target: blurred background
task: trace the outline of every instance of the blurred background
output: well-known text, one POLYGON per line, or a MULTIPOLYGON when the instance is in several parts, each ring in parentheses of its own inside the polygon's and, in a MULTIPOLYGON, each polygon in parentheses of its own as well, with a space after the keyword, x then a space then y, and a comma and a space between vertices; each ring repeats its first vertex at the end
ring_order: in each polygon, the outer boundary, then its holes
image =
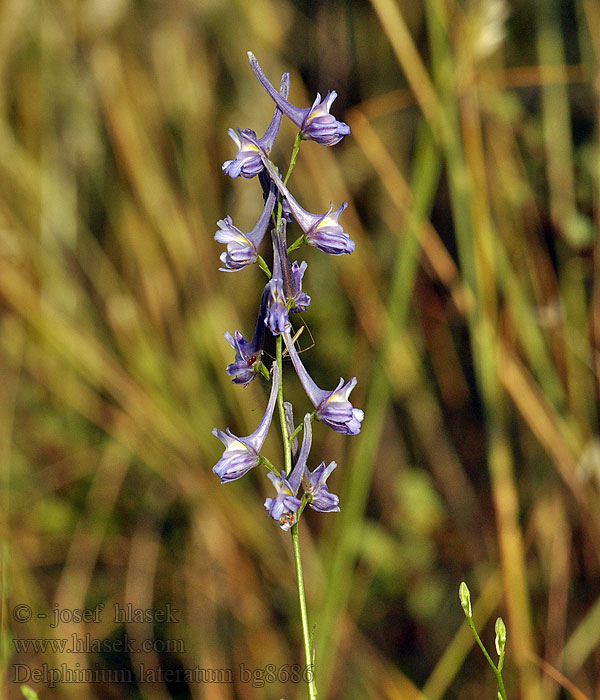
MULTIPOLYGON (((290 102, 308 107, 317 92, 338 91, 332 111, 353 133, 333 149, 303 142, 290 186, 304 208, 316 213, 348 200, 342 223, 357 245, 354 255, 333 258, 311 248, 299 252, 309 265, 304 287, 314 300, 308 311, 304 361, 320 387, 334 387, 340 376, 359 378, 351 400, 367 414, 360 436, 345 438, 316 423, 310 465, 337 460, 329 488, 340 495, 342 512, 303 517, 301 539, 320 698, 440 700, 496 697, 495 679, 466 626, 457 593, 462 579, 471 587, 476 625, 492 654, 495 618, 501 614, 509 627, 505 679, 509 699, 600 698, 600 442, 598 419, 600 330, 599 227, 600 7, 595 0, 323 0, 170 0, 4 0, 0 7, 0 301, 1 657, 4 697, 17 698, 23 681, 45 698, 303 698, 306 688, 284 674, 302 661, 291 539, 266 517, 262 503, 272 487, 259 471, 224 487, 210 471, 224 448, 209 432, 214 426, 249 435, 264 411, 267 389, 258 379, 246 389, 232 386, 224 371, 233 354, 222 335, 237 328, 250 337, 264 277, 256 267, 231 276, 219 272, 215 222, 228 214, 243 231, 251 230, 262 206, 257 182, 228 179, 220 166, 236 152, 226 128, 249 127, 262 134, 274 108, 248 67, 246 52, 252 49, 272 83, 291 71, 290 102)), ((286 168, 295 129, 285 118, 271 158, 286 168)), ((285 391, 301 416, 308 404, 288 365, 285 391)), ((276 429, 265 444, 265 455, 281 462, 276 429)))

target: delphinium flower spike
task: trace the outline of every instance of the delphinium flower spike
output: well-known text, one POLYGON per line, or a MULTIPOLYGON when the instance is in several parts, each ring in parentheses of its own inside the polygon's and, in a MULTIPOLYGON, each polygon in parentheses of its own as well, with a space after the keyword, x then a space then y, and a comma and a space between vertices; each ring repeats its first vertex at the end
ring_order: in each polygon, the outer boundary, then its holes
POLYGON ((229 272, 239 270, 256 261, 258 257, 258 248, 266 232, 275 202, 275 191, 272 187, 261 214, 251 232, 244 233, 234 225, 230 215, 217 222, 219 229, 214 236, 215 240, 227 245, 227 250, 221 254, 220 259, 223 266, 220 270, 229 272))
MULTIPOLYGON (((224 172, 233 178, 240 176, 249 179, 260 173, 264 167, 259 154, 259 148, 270 154, 281 123, 282 113, 277 106, 271 121, 264 134, 261 138, 257 138, 255 132, 251 129, 228 129, 228 135, 236 143, 238 150, 234 158, 223 163, 222 168, 224 172)), ((281 79, 279 95, 285 99, 288 95, 289 89, 289 73, 284 73, 281 79)))
POLYGON ((259 424, 254 432, 246 437, 237 437, 227 428, 225 432, 214 428, 212 434, 219 438, 226 447, 222 457, 213 468, 213 472, 221 479, 221 483, 232 481, 241 477, 260 462, 260 452, 271 423, 280 381, 279 371, 277 363, 273 363, 273 373, 271 391, 266 410, 259 424))
MULTIPOLYGON (((356 383, 355 377, 345 384, 343 378, 333 391, 324 391, 316 385, 302 363, 290 335, 293 331, 289 314, 305 310, 312 300, 301 288, 307 262, 290 260, 289 254, 304 242, 329 254, 338 255, 353 252, 355 244, 337 222, 347 203, 318 216, 302 208, 287 188, 302 139, 311 139, 323 145, 334 145, 350 132, 349 127, 328 113, 337 93, 329 91, 322 101, 319 94, 310 108, 301 109, 288 102, 289 74, 282 75, 280 92, 276 91, 264 75, 253 54, 249 53, 251 68, 276 105, 270 124, 260 139, 252 129, 228 130, 239 149, 234 157, 223 164, 223 170, 231 177, 258 178, 264 203, 262 212, 252 231, 244 233, 234 226, 229 215, 219 222, 215 239, 227 246, 220 257, 223 271, 235 271, 257 261, 269 280, 263 289, 253 337, 248 342, 238 330, 224 335, 235 352, 234 361, 225 368, 233 383, 246 385, 260 373, 269 379, 269 372, 262 360, 266 328, 275 336, 275 357, 271 367, 272 383, 266 409, 255 431, 246 437, 238 437, 229 430, 212 430, 226 448, 213 470, 223 483, 238 479, 254 467, 263 464, 277 493, 263 502, 268 514, 284 531, 290 529, 298 589, 305 663, 309 667, 314 661, 303 580, 298 527, 301 514, 307 505, 319 512, 339 511, 339 498, 328 490, 326 480, 336 467, 336 462, 322 462, 311 472, 307 466, 312 440, 312 421, 315 417, 340 433, 352 435, 360 432, 364 412, 352 406, 348 398, 356 383), (315 409, 314 413, 305 415, 302 426, 295 428, 292 405, 285 401, 281 376, 285 344, 299 379, 315 409), (269 155, 280 126, 283 113, 299 127, 284 180, 269 155), (272 421, 276 403, 279 409, 283 446, 283 469, 279 469, 260 453, 272 421), (272 271, 257 250, 270 225, 273 247, 272 271), (304 232, 291 246, 287 246, 286 223, 294 220, 304 232), (297 446, 302 428, 302 445, 297 446)), ((318 694, 313 673, 306 679, 309 700, 316 700, 318 694)))
POLYGON ((256 377, 263 349, 265 330, 265 322, 269 289, 267 284, 263 290, 253 336, 250 341, 246 341, 239 331, 235 329, 233 337, 228 331, 223 335, 235 352, 234 362, 228 365, 226 369, 227 374, 232 378, 232 383, 246 386, 256 377))
POLYGON ((283 338, 296 372, 307 395, 316 410, 317 418, 337 432, 350 435, 359 434, 364 416, 363 410, 354 408, 347 398, 357 383, 356 377, 345 384, 341 377, 338 385, 333 391, 326 391, 319 388, 306 370, 299 356, 289 333, 284 333, 283 338))
POLYGON ((301 109, 291 104, 277 92, 263 72, 256 58, 252 52, 248 52, 250 66, 261 84, 284 114, 299 128, 302 138, 312 140, 322 145, 332 146, 338 143, 342 138, 350 133, 350 127, 346 124, 337 120, 329 113, 331 106, 338 94, 334 91, 328 91, 324 100, 318 92, 315 100, 310 108, 301 109))

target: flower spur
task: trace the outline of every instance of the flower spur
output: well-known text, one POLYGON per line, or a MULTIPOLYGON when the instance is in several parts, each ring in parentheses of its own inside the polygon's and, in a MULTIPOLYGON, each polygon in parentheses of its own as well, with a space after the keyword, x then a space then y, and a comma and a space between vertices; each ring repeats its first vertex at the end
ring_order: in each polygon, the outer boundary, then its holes
POLYGON ((226 446, 223 455, 213 468, 213 472, 219 477, 222 484, 238 479, 260 463, 260 452, 271 423, 276 402, 280 379, 278 364, 273 362, 273 373, 270 397, 264 414, 255 431, 246 437, 237 437, 227 428, 225 432, 214 428, 211 432, 226 446))
MULTIPOLYGON (((228 129, 228 134, 237 146, 238 150, 234 158, 223 163, 222 168, 225 173, 233 178, 240 176, 249 180, 259 174, 264 168, 258 148, 270 153, 281 123, 282 111, 276 107, 271 121, 264 134, 261 138, 257 138, 255 132, 251 129, 228 129), (258 141, 259 147, 255 143, 258 141)), ((289 87, 289 73, 284 73, 281 78, 279 95, 284 99, 288 97, 289 87)))
POLYGON ((302 230, 307 243, 312 246, 317 248, 326 253, 333 255, 351 254, 354 250, 355 244, 343 230, 342 226, 338 223, 339 216, 347 208, 347 202, 343 202, 334 212, 331 204, 329 211, 319 215, 311 213, 302 208, 282 181, 273 165, 264 152, 261 152, 266 170, 282 196, 287 203, 292 215, 302 230))
POLYGON ((248 52, 250 65, 258 80, 279 108, 300 130, 301 137, 308 140, 312 140, 322 145, 332 146, 338 143, 342 138, 350 133, 350 128, 346 123, 336 120, 334 116, 330 114, 330 108, 337 95, 336 91, 328 91, 323 101, 319 92, 311 107, 303 109, 295 106, 290 103, 279 93, 275 89, 263 72, 256 58, 252 52, 248 52))
POLYGON ((232 378, 232 383, 246 386, 256 377, 263 349, 265 333, 265 322, 269 289, 267 284, 262 293, 254 333, 251 340, 247 342, 239 331, 235 329, 233 337, 228 331, 223 335, 235 352, 234 362, 229 364, 226 369, 226 373, 232 378))
POLYGON ((337 387, 331 391, 322 390, 318 387, 305 368, 300 358, 289 333, 283 333, 284 341, 299 379, 308 397, 315 408, 317 418, 335 431, 343 434, 352 435, 359 433, 364 416, 364 411, 354 408, 347 398, 356 385, 357 381, 355 377, 345 384, 341 377, 337 387))

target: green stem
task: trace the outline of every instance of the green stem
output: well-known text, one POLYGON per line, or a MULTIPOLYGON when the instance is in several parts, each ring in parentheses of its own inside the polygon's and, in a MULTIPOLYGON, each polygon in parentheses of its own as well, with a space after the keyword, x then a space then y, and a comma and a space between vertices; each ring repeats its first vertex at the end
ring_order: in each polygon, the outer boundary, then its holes
POLYGON ((302 628, 305 662, 305 675, 307 682, 307 691, 309 700, 316 700, 317 696, 317 692, 314 674, 314 666, 312 662, 312 655, 306 601, 304 589, 303 574, 300 553, 298 530, 298 525, 297 523, 292 526, 291 531, 298 592, 302 628))
MULTIPOLYGON (((298 521, 291 528, 292 540, 301 620, 305 662, 305 675, 307 686, 308 700, 316 700, 317 694, 312 657, 308 618, 298 535, 298 521)), ((292 466, 290 440, 288 433, 283 403, 283 373, 282 338, 280 334, 276 338, 276 361, 278 365, 281 380, 278 391, 277 400, 283 443, 285 469, 287 477, 291 472, 292 466)), ((295 164, 301 140, 300 132, 295 139, 289 166, 284 181, 285 185, 288 180, 295 164)), ((276 229, 279 233, 282 213, 282 205, 280 200, 277 208, 276 223, 276 229)))
POLYGON ((476 641, 483 653, 488 662, 494 671, 495 673, 497 670, 496 666, 487 651, 477 632, 471 617, 468 617, 467 620, 476 641))
POLYGON ((305 234, 303 234, 295 240, 287 249, 288 254, 298 248, 305 243, 306 239, 306 238, 305 234))
POLYGON ((312 496, 305 494, 304 494, 301 500, 301 504, 297 512, 297 517, 296 522, 299 523, 300 517, 301 516, 303 511, 308 504, 312 501, 312 496))
POLYGON ((501 696, 503 700, 507 700, 506 692, 505 690, 503 681, 502 676, 500 671, 498 671, 496 675, 497 675, 497 679, 499 687, 499 691, 501 696))
POLYGON ((257 257, 257 261, 258 265, 260 268, 266 275, 269 280, 271 279, 271 272, 267 264, 263 258, 261 257, 263 256, 258 255, 257 257))
MULTIPOLYGON (((295 138, 289 165, 285 176, 283 180, 283 184, 287 185, 288 180, 295 165, 300 145, 302 139, 299 131, 295 138)), ((279 231, 279 225, 281 220, 282 208, 282 204, 281 199, 278 204, 277 210, 276 225, 276 230, 279 231)))
MULTIPOLYGON (((292 440, 299 435, 299 434, 303 429, 303 423, 299 425, 294 429, 294 431, 288 437, 290 444, 292 440)), ((316 415, 316 411, 313 411, 310 416, 311 420, 311 421, 315 420, 316 415)))
POLYGON ((500 694, 503 700, 507 700, 507 698, 500 669, 494 664, 494 663, 487 651, 476 630, 475 626, 471 617, 467 617, 467 620, 476 641, 494 672, 496 676, 499 688, 500 694))
MULTIPOLYGON (((309 700, 316 700, 317 694, 312 663, 311 645, 309 631, 308 618, 298 535, 298 523, 296 522, 291 529, 294 559, 297 583, 298 596, 300 611, 306 671, 307 691, 309 700)), ((288 476, 291 471, 291 454, 290 443, 283 405, 283 377, 280 382, 277 399, 283 442, 285 468, 288 476)), ((279 334, 276 339, 276 359, 282 378, 282 338, 279 334)))
MULTIPOLYGON (((292 466, 291 461, 290 440, 288 433, 283 404, 283 382, 282 339, 280 334, 276 339, 276 360, 278 364, 279 373, 282 380, 279 387, 277 399, 282 434, 284 446, 285 471, 287 477, 291 472, 292 466)), ((299 131, 295 139, 287 172, 283 183, 287 183, 295 164, 300 145, 301 137, 299 131)), ((280 227, 282 211, 282 204, 279 200, 277 211, 275 226, 278 233, 280 231, 280 227)))
POLYGON ((281 334, 276 337, 276 359, 278 366, 281 380, 279 386, 277 397, 277 402, 279 414, 282 435, 284 448, 284 460, 286 477, 290 475, 292 466, 291 461, 291 453, 289 445, 290 444, 285 416, 283 394, 282 339, 281 334))
POLYGON ((302 138, 299 131, 295 138, 291 156, 290 161, 287 172, 283 181, 284 185, 287 185, 288 180, 295 165, 296 160, 302 138))
POLYGON ((256 373, 260 373, 267 381, 271 381, 271 379, 269 371, 266 367, 262 362, 263 361, 258 361, 255 366, 255 371, 256 373))
POLYGON ((262 456, 261 456, 260 460, 262 464, 264 464, 270 471, 279 476, 279 472, 276 468, 266 457, 262 456))

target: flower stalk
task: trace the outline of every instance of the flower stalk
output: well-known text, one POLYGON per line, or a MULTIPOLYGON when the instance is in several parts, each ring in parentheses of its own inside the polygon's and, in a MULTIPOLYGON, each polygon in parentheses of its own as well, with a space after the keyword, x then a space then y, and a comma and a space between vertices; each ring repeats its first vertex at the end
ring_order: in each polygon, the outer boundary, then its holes
MULTIPOLYGON (((306 673, 308 700, 316 700, 317 692, 311 648, 308 617, 298 530, 298 521, 291 528, 291 533, 296 580, 300 613, 306 673)), ((279 385, 278 400, 286 476, 291 473, 291 442, 292 438, 288 433, 283 404, 283 383, 279 385)), ((282 345, 281 334, 276 339, 276 359, 278 366, 282 367, 283 362, 282 353, 282 345)), ((299 510, 300 515, 303 506, 299 510)))
POLYGON ((234 157, 223 164, 223 171, 232 178, 258 179, 263 193, 262 210, 252 229, 245 234, 228 216, 219 221, 215 239, 227 247, 220 257, 222 271, 234 273, 256 264, 269 279, 263 289, 253 336, 248 341, 239 329, 223 335, 236 354, 226 370, 234 385, 246 386, 258 376, 271 381, 270 394, 265 412, 256 430, 250 436, 238 437, 228 429, 224 432, 215 428, 212 433, 226 446, 222 456, 213 469, 224 484, 238 479, 254 467, 264 467, 276 494, 263 502, 267 513, 285 531, 290 531, 297 585, 308 699, 316 700, 317 692, 299 539, 299 520, 306 506, 320 513, 339 512, 339 497, 328 490, 327 480, 337 465, 323 461, 310 472, 307 462, 312 445, 312 422, 318 420, 340 433, 351 435, 359 433, 364 415, 362 410, 354 408, 348 398, 356 383, 356 377, 344 384, 342 378, 334 390, 322 390, 314 382, 300 359, 294 344, 294 330, 289 317, 307 310, 312 299, 301 289, 308 262, 289 259, 289 254, 306 244, 333 256, 354 251, 354 244, 337 221, 347 205, 346 201, 333 212, 333 204, 326 214, 315 215, 304 210, 289 191, 288 184, 303 140, 309 139, 326 146, 333 146, 351 131, 328 112, 337 94, 329 90, 324 99, 318 94, 311 108, 301 109, 288 102, 289 74, 283 73, 279 93, 266 78, 254 56, 249 53, 250 65, 263 88, 275 103, 275 112, 263 136, 259 139, 253 129, 230 129, 228 133, 239 149, 234 157), (302 423, 295 428, 292 405, 284 401, 284 343, 298 377, 314 410, 305 414, 302 423), (284 114, 298 127, 285 177, 281 179, 278 169, 269 157, 284 114), (283 469, 262 453, 262 448, 277 405, 282 439, 283 469), (272 270, 258 250, 272 225, 273 266, 272 270), (262 348, 267 328, 275 338, 275 358, 269 368, 262 348), (287 242, 287 224, 300 226, 302 233, 290 247, 287 242), (301 432, 302 444, 298 446, 301 432))
MULTIPOLYGON (((314 677, 307 608, 300 548, 298 528, 298 521, 291 528, 291 534, 301 623, 306 673, 308 700, 316 700, 317 696, 316 682, 314 677)), ((291 441, 300 432, 301 427, 289 436, 285 416, 283 390, 283 382, 280 382, 278 394, 278 405, 283 446, 285 470, 286 475, 290 475, 292 467, 291 456, 291 441)), ((295 139, 288 169, 284 181, 286 185, 294 168, 302 139, 299 131, 295 139)), ((283 371, 282 335, 276 337, 276 359, 281 375, 283 371)), ((278 205, 276 224, 276 231, 280 227, 282 212, 282 205, 281 200, 278 205)), ((305 504, 305 500, 298 513, 300 514, 305 504)))
MULTIPOLYGON (((291 459, 290 438, 288 434, 287 426, 285 418, 283 391, 283 383, 280 383, 277 399, 283 445, 285 472, 288 476, 291 472, 292 466, 291 459)), ((282 347, 282 339, 280 334, 276 339, 276 360, 281 373, 283 370, 282 347)))
POLYGON ((316 700, 317 693, 309 629, 308 617, 301 560, 298 527, 298 522, 291 529, 291 533, 295 566, 301 622, 303 642, 306 670, 307 688, 309 700, 316 700))
POLYGON ((498 685, 498 696, 499 700, 507 700, 507 697, 502 676, 502 670, 504 662, 506 639, 506 627, 501 617, 497 618, 495 625, 495 630, 496 634, 495 643, 496 650, 499 656, 499 660, 496 666, 482 641, 475 627, 472 616, 470 593, 466 583, 462 582, 459 588, 459 598, 469 626, 476 642, 481 650, 492 669, 496 677, 498 685))

